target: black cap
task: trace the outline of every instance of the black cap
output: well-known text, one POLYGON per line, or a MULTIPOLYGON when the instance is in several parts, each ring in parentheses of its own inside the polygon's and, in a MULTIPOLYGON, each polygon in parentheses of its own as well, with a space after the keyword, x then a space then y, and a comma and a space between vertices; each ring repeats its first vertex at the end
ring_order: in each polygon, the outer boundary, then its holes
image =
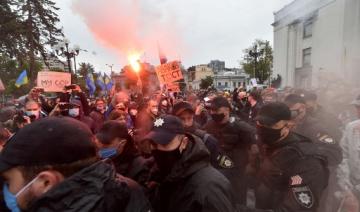
POLYGON ((222 107, 226 107, 231 109, 231 106, 229 102, 225 97, 219 96, 220 97, 215 97, 211 102, 211 108, 212 110, 216 110, 222 107))
POLYGON ((113 139, 118 138, 127 139, 125 140, 131 141, 131 137, 128 132, 128 130, 125 124, 120 123, 117 121, 112 121, 114 120, 105 122, 96 135, 97 138, 101 143, 106 144, 110 144, 113 139))
POLYGON ((260 122, 260 124, 271 126, 282 120, 290 120, 291 118, 291 112, 289 108, 286 104, 279 102, 276 102, 272 103, 268 103, 261 107, 255 120, 260 122))
POLYGON ((177 134, 184 134, 185 132, 183 125, 181 120, 175 116, 169 115, 165 115, 158 118, 154 121, 153 126, 151 132, 146 135, 145 137, 146 141, 148 139, 158 144, 164 145, 168 144, 174 139, 177 134))
POLYGON ((63 118, 51 117, 49 118, 45 118, 30 124, 19 130, 6 144, 0 155, 0 173, 16 166, 30 166, 53 165, 59 165, 73 162, 97 156, 95 145, 93 141, 93 136, 89 128, 83 123, 72 118, 62 117, 63 118))
POLYGON ((305 99, 301 96, 297 94, 290 94, 287 96, 286 97, 284 101, 287 105, 291 107, 291 106, 296 104, 298 103, 305 104, 305 99))
POLYGON ((173 107, 173 115, 178 116, 185 111, 190 111, 188 112, 194 113, 194 110, 192 106, 189 102, 184 101, 176 103, 173 107))

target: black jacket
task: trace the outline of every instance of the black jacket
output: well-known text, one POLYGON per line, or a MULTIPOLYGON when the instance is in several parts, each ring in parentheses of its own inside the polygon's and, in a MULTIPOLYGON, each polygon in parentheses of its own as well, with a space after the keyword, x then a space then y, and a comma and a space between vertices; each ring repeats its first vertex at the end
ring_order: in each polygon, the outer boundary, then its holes
POLYGON ((322 192, 327 185, 329 176, 328 166, 329 158, 328 153, 324 146, 318 146, 305 137, 296 134, 290 133, 289 136, 280 142, 270 147, 264 148, 262 152, 264 157, 261 164, 259 174, 259 183, 256 189, 256 205, 258 209, 270 209, 275 212, 315 212, 320 200, 322 192))
POLYGON ((80 211, 85 212, 89 211, 94 212, 111 212, 115 211, 134 212, 146 212, 151 211, 149 203, 145 197, 140 186, 130 179, 117 175, 112 166, 103 162, 98 162, 66 179, 54 188, 49 191, 42 196, 31 205, 29 211, 40 212, 57 211, 64 211, 71 212, 80 211))
POLYGON ((150 177, 150 171, 154 163, 152 159, 151 158, 147 159, 142 156, 141 155, 132 144, 130 144, 126 146, 122 154, 112 159, 116 172, 135 181, 141 185, 141 186, 146 187, 146 183, 147 183, 150 177))
POLYGON ((160 212, 233 212, 235 207, 233 201, 233 195, 230 183, 227 179, 209 164, 209 154, 206 148, 202 142, 189 136, 191 140, 184 151, 180 160, 174 166, 171 172, 159 186, 154 206, 155 211, 160 212))

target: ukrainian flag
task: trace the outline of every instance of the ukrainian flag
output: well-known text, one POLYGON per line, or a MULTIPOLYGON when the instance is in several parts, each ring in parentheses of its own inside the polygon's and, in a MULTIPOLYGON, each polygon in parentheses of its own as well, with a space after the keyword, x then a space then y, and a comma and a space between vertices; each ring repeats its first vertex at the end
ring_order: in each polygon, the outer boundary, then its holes
POLYGON ((94 95, 94 94, 96 90, 96 88, 93 76, 90 72, 86 77, 85 82, 86 80, 86 86, 89 91, 90 95, 94 95))
POLYGON ((105 81, 106 88, 108 91, 111 90, 111 89, 113 85, 113 83, 111 79, 108 75, 105 74, 104 79, 104 83, 105 81))
POLYGON ((97 77, 96 84, 100 87, 102 91, 105 91, 106 89, 106 85, 103 78, 100 73, 97 75, 97 77))
POLYGON ((23 70, 23 71, 19 76, 15 83, 15 86, 19 88, 21 85, 24 85, 28 83, 27 71, 25 70, 23 70))

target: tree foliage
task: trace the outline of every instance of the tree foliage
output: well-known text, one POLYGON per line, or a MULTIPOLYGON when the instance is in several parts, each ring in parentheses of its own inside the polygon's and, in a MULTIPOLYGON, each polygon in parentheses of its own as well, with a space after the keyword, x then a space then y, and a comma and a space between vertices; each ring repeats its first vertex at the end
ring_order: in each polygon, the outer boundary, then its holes
MULTIPOLYGON (((2 81, 5 87, 5 94, 10 95, 16 96, 17 97, 29 92, 30 89, 35 82, 27 84, 28 85, 23 85, 19 88, 15 87, 15 82, 18 77, 20 74, 24 69, 28 70, 29 66, 27 63, 20 64, 17 60, 9 58, 10 57, 4 56, 0 56, 0 78, 2 81)), ((42 66, 42 64, 38 62, 35 63, 35 68, 34 72, 36 73, 41 70, 42 66)))
POLYGON ((245 56, 244 54, 243 60, 241 64, 246 73, 250 75, 252 77, 250 78, 254 78, 258 79, 258 82, 262 84, 266 80, 271 76, 271 72, 273 64, 273 51, 271 46, 270 45, 269 41, 259 40, 258 38, 252 45, 252 46, 244 50, 245 56))
POLYGON ((58 43, 63 35, 61 28, 58 26, 59 20, 57 13, 56 12, 60 9, 55 6, 55 2, 51 0, 2 0, 0 4, 0 53, 1 55, 5 55, 11 58, 16 58, 20 64, 28 63, 28 74, 31 82, 36 76, 36 61, 38 57, 42 57, 45 62, 49 47, 53 46, 58 43))
POLYGON ((208 75, 205 79, 201 79, 200 86, 199 84, 200 88, 201 89, 207 89, 213 85, 213 77, 209 76, 208 75))

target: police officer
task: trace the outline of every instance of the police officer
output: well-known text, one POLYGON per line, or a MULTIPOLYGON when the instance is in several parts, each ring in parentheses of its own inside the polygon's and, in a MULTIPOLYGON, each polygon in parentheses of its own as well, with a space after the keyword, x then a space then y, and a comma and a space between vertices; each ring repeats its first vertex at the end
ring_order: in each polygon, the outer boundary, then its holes
POLYGON ((255 120, 257 121, 257 134, 260 141, 262 159, 258 176, 258 185, 256 189, 256 208, 270 210, 278 212, 303 211, 315 211, 318 206, 321 194, 327 185, 328 178, 327 157, 316 145, 307 138, 290 131, 289 126, 289 122, 291 118, 291 113, 288 107, 283 103, 276 102, 265 105, 261 108, 255 120))
POLYGON ((330 172, 329 181, 329 185, 326 189, 323 194, 323 198, 320 204, 319 211, 330 211, 328 212, 336 211, 335 208, 337 208, 340 203, 337 198, 335 198, 334 194, 338 189, 336 183, 336 173, 337 165, 342 161, 342 156, 341 149, 339 145, 339 139, 335 139, 339 137, 339 136, 336 130, 329 127, 329 125, 322 120, 317 119, 312 115, 308 114, 308 109, 307 109, 305 100, 302 96, 295 94, 289 94, 285 99, 285 103, 289 106, 292 113, 292 131, 293 131, 307 137, 312 141, 319 145, 327 151, 332 156, 328 158, 330 164, 329 168, 330 172))
POLYGON ((234 197, 231 185, 227 179, 218 171, 209 165, 210 159, 208 150, 200 139, 191 135, 186 133, 180 119, 171 115, 164 115, 156 119, 152 129, 143 142, 149 142, 151 147, 151 151, 158 168, 157 179, 154 174, 153 178, 159 185, 154 193, 153 204, 155 211, 160 212, 183 212, 187 211, 220 212, 231 212, 235 211, 234 197))
POLYGON ((230 117, 231 106, 227 99, 223 97, 217 97, 212 100, 211 111, 211 115, 212 119, 204 126, 204 130, 213 135, 218 139, 220 152, 221 155, 218 161, 218 166, 220 167, 220 171, 229 179, 233 186, 237 195, 237 204, 246 204, 246 191, 247 189, 245 177, 245 169, 248 163, 248 151, 252 144, 256 144, 253 136, 255 133, 255 129, 248 124, 230 117))
POLYGON ((290 108, 291 112, 292 119, 290 123, 291 127, 293 131, 306 137, 313 141, 318 141, 324 143, 332 143, 339 142, 338 140, 336 141, 331 130, 325 128, 323 123, 311 116, 307 114, 306 104, 304 98, 299 95, 295 94, 290 94, 285 98, 284 103, 290 108))
POLYGON ((318 103, 317 99, 317 95, 315 93, 307 91, 308 92, 304 92, 303 97, 305 101, 307 114, 316 119, 320 121, 325 128, 330 130, 336 141, 340 140, 342 136, 341 127, 341 123, 339 119, 334 115, 328 111, 322 106, 318 103))

